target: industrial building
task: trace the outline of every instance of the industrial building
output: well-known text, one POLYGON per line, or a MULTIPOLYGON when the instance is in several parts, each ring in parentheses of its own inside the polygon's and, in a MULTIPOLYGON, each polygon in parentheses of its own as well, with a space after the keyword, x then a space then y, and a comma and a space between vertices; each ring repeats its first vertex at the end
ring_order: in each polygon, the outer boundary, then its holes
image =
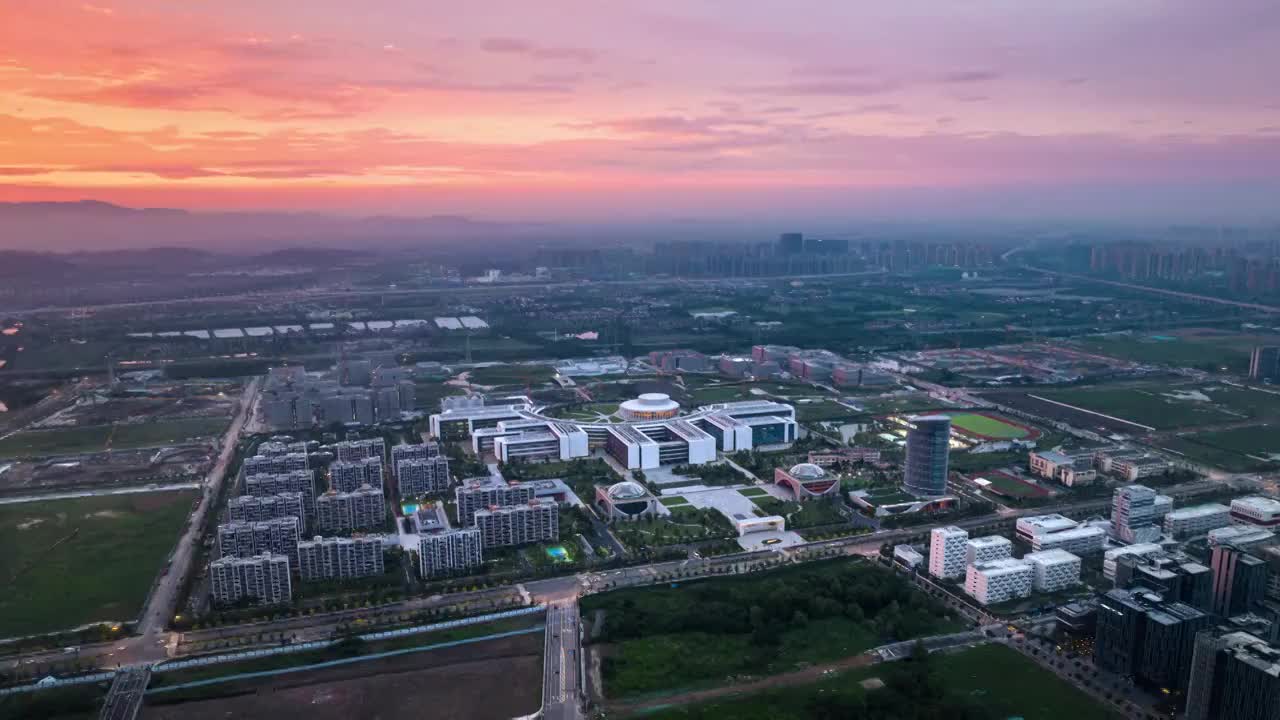
POLYGON ((441 455, 428 458, 408 458, 399 460, 395 468, 397 480, 398 495, 401 500, 417 498, 430 494, 444 492, 450 488, 451 482, 448 458, 441 455))
POLYGON ((1033 589, 1038 592, 1052 593, 1071 587, 1079 583, 1082 563, 1080 557, 1064 550, 1056 549, 1026 554, 1021 560, 1031 565, 1033 572, 1033 589))
POLYGON ((950 417, 942 414, 910 417, 911 428, 907 434, 903 489, 908 493, 924 497, 933 497, 947 495, 947 489, 950 431, 950 417))
POLYGON ((248 598, 262 606, 290 604, 292 597, 292 586, 289 559, 284 555, 264 553, 249 557, 225 556, 210 563, 209 569, 211 593, 214 603, 220 606, 230 606, 248 598))
POLYGON ((356 530, 380 529, 387 520, 383 491, 366 484, 351 492, 339 492, 332 489, 318 497, 316 501, 316 530, 321 533, 330 534, 356 530))
POLYGON ((1033 587, 1034 573, 1033 566, 1019 559, 1005 558, 967 566, 965 581, 965 592, 982 605, 988 605, 1030 596, 1033 587))
POLYGON ((483 509, 476 511, 473 518, 475 526, 479 531, 483 548, 521 545, 559 539, 559 508, 554 501, 536 498, 522 505, 483 509))
POLYGON ((930 535, 929 574, 934 577, 942 579, 954 579, 965 576, 966 560, 966 547, 969 535, 966 531, 953 525, 932 529, 930 535))
POLYGON ((359 537, 349 538, 316 536, 313 540, 298 542, 299 569, 301 580, 306 581, 349 579, 381 575, 385 570, 381 537, 359 537))
POLYGON ((454 530, 438 534, 421 536, 419 542, 419 566, 421 577, 427 578, 467 571, 479 567, 483 563, 481 531, 475 527, 470 529, 454 530))

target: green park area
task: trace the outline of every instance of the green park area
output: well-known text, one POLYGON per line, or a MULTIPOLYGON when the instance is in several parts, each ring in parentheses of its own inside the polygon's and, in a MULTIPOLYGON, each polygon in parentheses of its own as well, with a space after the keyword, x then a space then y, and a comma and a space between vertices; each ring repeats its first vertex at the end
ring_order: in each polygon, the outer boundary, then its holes
POLYGON ((99 621, 132 621, 140 611, 152 583, 178 538, 197 493, 183 491, 80 498, 0 506, 0 612, 0 637, 45 633, 99 621))
POLYGON ((682 496, 669 496, 660 498, 661 504, 669 508, 689 505, 688 500, 682 496))
POLYGON ((1028 429, 1019 425, 1005 421, 991 415, 976 413, 950 413, 953 426, 963 431, 993 439, 1019 439, 1024 438, 1031 434, 1028 429))
POLYGON ((823 422, 857 417, 864 414, 834 401, 825 399, 809 402, 796 403, 796 419, 801 422, 823 422))
POLYGON ((40 457, 100 452, 109 449, 121 450, 163 446, 216 436, 225 430, 229 423, 226 417, 194 418, 132 424, 100 425, 21 432, 0 440, 0 457, 40 457))
POLYGON ((949 654, 889 664, 881 664, 824 676, 822 680, 685 706, 668 706, 644 716, 656 720, 809 720, 817 718, 953 718, 957 720, 1003 720, 1022 717, 1028 720, 1107 720, 1116 716, 1083 692, 1009 648, 999 645, 987 645, 949 654))
POLYGON ((854 656, 882 643, 954 631, 961 625, 946 610, 889 571, 861 561, 841 559, 765 572, 748 576, 705 579, 671 586, 620 590, 584 598, 581 606, 585 624, 590 626, 601 612, 604 621, 593 641, 601 654, 605 695, 611 698, 628 698, 691 688, 715 686, 742 679, 782 673, 812 664, 854 656))

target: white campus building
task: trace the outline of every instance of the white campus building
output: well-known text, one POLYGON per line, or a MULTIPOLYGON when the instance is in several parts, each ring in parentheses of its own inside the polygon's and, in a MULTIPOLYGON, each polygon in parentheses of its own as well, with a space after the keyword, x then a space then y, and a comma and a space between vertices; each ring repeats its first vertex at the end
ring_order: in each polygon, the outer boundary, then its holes
POLYGON ((962 578, 965 574, 968 534, 966 530, 953 526, 947 526, 933 529, 930 536, 929 573, 934 577, 944 579, 962 578))
POLYGON ((981 604, 986 605, 998 603, 1013 599, 1027 597, 1031 594, 1034 580, 1034 570, 1031 564, 1018 559, 1005 558, 968 566, 965 581, 965 591, 981 604))
POLYGON ((1252 525, 1265 528, 1274 528, 1280 526, 1280 501, 1269 497, 1261 496, 1250 496, 1252 497, 1237 498, 1232 501, 1230 508, 1231 522, 1235 524, 1252 525))
POLYGON ((1166 535, 1174 539, 1183 539, 1207 534, 1211 530, 1225 527, 1230 524, 1231 511, 1229 507, 1215 503, 1211 503, 1174 510, 1165 515, 1163 522, 1163 530, 1166 535))
POLYGON ((999 536, 986 536, 967 540, 966 547, 965 565, 971 565, 1011 557, 1012 553, 1012 542, 1006 538, 999 536))
POLYGON ((1026 554, 1022 559, 1033 567, 1033 588, 1038 592, 1054 592, 1079 584, 1082 563, 1078 556, 1063 550, 1050 550, 1026 554))
POLYGON ((1096 526, 1080 526, 1055 532, 1044 533, 1033 536, 1031 543, 1032 549, 1037 552, 1046 550, 1059 549, 1079 555, 1102 552, 1105 546, 1107 531, 1102 527, 1096 526))

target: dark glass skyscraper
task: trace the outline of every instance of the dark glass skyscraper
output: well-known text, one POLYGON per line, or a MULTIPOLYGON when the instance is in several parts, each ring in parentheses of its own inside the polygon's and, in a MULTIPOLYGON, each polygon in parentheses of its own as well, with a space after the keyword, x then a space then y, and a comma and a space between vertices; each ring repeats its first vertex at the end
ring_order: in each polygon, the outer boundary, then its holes
POLYGON ((943 415, 914 416, 910 421, 913 427, 907 434, 904 489, 913 495, 931 497, 947 495, 950 428, 950 417, 943 415))

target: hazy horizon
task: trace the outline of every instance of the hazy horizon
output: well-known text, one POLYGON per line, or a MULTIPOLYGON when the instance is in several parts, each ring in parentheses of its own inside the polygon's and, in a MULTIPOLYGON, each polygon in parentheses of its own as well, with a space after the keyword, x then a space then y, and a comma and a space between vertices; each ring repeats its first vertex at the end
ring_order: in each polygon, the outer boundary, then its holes
POLYGON ((1 29, 0 202, 99 200, 128 206, 218 210, 322 211, 342 215, 459 215, 491 221, 644 222, 683 218, 825 224, 884 218, 1248 222, 1280 220, 1280 90, 1270 75, 1280 63, 1280 5, 1257 0, 1220 5, 1174 1, 1023 4, 992 0, 954 5, 915 0, 885 6, 823 2, 773 3, 654 2, 641 7, 589 2, 452 4, 393 0, 356 12, 333 1, 183 5, 148 0, 54 2, 25 6, 1 29))

